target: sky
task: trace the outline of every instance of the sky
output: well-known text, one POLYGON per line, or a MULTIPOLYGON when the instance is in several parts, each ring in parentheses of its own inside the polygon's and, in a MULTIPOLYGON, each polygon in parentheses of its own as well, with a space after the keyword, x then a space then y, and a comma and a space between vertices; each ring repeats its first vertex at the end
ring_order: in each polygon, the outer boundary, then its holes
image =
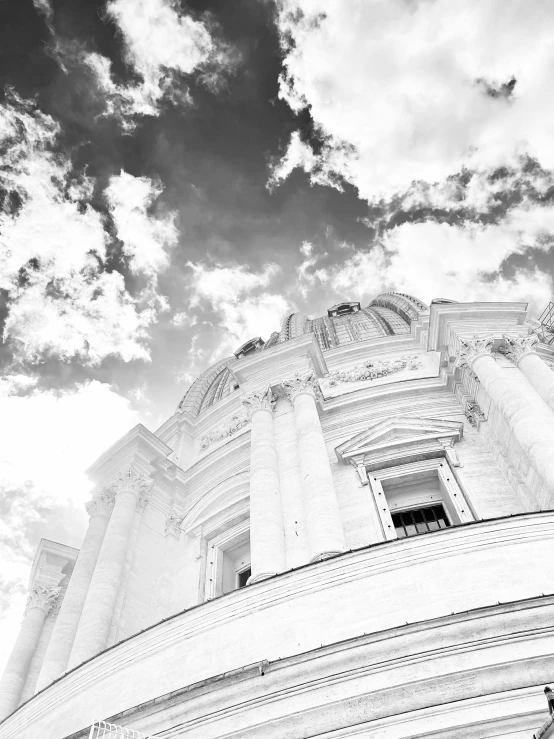
POLYGON ((552 298, 554 269, 554 97, 550 88, 554 58, 554 3, 544 0, 241 0, 4 0, 0 4, 0 658, 1 670, 21 622, 32 557, 41 536, 79 547, 87 522, 83 506, 92 488, 83 471, 108 447, 139 421, 154 432, 171 414, 197 374, 254 336, 267 339, 292 309, 316 317, 341 299, 368 302, 382 291, 395 290, 430 299, 526 301, 536 318, 552 298))

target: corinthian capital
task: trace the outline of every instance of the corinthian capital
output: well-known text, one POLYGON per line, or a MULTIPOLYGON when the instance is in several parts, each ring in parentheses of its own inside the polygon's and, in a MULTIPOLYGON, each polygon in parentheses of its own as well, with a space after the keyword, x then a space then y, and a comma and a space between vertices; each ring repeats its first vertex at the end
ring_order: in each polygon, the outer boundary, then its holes
POLYGON ((276 402, 270 386, 265 389, 257 392, 252 392, 241 397, 241 400, 250 418, 255 411, 262 410, 272 411, 276 402))
POLYGON ((60 593, 60 588, 52 587, 38 583, 35 583, 31 588, 28 596, 25 614, 30 610, 37 608, 42 610, 47 614, 55 603, 60 593))
POLYGON ((475 360, 480 356, 491 355, 494 342, 494 338, 492 335, 482 336, 476 334, 469 338, 460 339, 460 347, 456 361, 456 366, 461 367, 468 366, 471 368, 475 360))
POLYGON ((130 467, 120 473, 118 477, 110 487, 116 497, 120 492, 127 491, 131 491, 139 498, 144 496, 149 490, 153 483, 152 479, 138 473, 130 467))
POLYGON ((113 508, 115 501, 115 492, 112 490, 105 489, 98 492, 90 501, 85 504, 86 511, 91 518, 94 515, 100 515, 109 516, 113 508))
POLYGON ((296 373, 293 378, 282 381, 282 385, 288 398, 292 403, 299 394, 308 394, 315 398, 319 397, 321 393, 317 379, 312 370, 309 373, 305 374, 296 373))
POLYGON ((533 333, 528 334, 523 334, 513 337, 503 335, 505 348, 504 351, 505 356, 517 365, 523 358, 536 352, 536 346, 538 342, 538 336, 533 333))

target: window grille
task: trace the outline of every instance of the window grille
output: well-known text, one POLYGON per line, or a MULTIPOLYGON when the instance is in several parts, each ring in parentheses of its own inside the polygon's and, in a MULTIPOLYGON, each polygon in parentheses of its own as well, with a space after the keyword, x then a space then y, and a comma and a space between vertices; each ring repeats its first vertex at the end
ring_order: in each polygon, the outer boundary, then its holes
POLYGON ((440 504, 421 508, 391 513, 396 532, 398 538, 403 538, 412 536, 430 531, 446 528, 450 526, 450 522, 447 517, 443 506, 440 504))
POLYGON ((99 721, 94 723, 91 727, 88 739, 154 739, 152 736, 136 730, 116 725, 103 721, 99 721))

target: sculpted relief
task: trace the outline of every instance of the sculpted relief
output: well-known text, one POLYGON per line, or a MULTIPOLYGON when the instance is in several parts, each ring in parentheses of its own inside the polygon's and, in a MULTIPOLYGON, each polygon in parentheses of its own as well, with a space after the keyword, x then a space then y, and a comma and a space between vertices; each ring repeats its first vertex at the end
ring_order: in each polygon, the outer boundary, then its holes
POLYGON ((219 426, 200 437, 200 444, 199 449, 201 453, 207 450, 210 446, 216 442, 232 436, 249 424, 249 415, 246 409, 241 409, 235 413, 227 420, 219 426))
POLYGON ((423 365, 417 355, 407 355, 395 360, 368 360, 360 365, 354 366, 346 370, 337 370, 330 372, 327 376, 329 387, 333 387, 346 382, 355 382, 372 380, 390 375, 401 371, 405 369, 412 370, 420 369, 423 365))

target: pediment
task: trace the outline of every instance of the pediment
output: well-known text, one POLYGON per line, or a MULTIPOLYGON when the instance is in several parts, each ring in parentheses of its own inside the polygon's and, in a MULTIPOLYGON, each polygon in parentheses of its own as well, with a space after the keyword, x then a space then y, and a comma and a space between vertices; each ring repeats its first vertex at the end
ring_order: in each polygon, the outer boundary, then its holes
POLYGON ((375 462, 380 458, 389 460, 402 455, 407 456, 417 454, 428 455, 430 451, 451 448, 463 435, 463 422, 438 419, 396 416, 376 423, 337 447, 335 450, 338 460, 343 463, 352 463, 358 465, 375 462))

